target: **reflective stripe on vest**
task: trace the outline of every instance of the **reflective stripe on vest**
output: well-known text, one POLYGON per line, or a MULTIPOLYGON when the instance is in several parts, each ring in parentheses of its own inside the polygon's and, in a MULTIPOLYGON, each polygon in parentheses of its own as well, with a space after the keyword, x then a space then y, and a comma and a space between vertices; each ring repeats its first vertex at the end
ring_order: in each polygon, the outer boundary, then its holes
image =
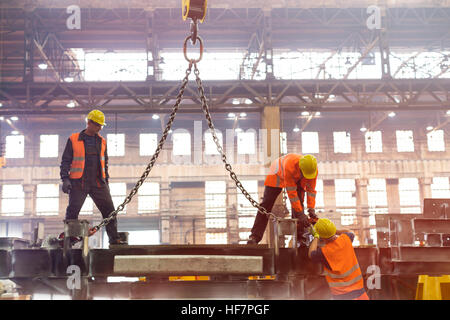
POLYGON ((322 249, 322 251, 331 269, 324 267, 324 270, 328 284, 333 295, 345 294, 357 290, 363 289, 364 285, 361 271, 350 239, 346 234, 342 234, 334 241, 326 244, 322 249))
MULTIPOLYGON (((69 177, 72 179, 79 179, 82 177, 85 165, 85 148, 84 141, 79 139, 80 133, 75 133, 70 136, 70 139, 72 144, 73 152, 73 157, 69 177)), ((102 170, 102 174, 103 178, 106 178, 105 159, 106 141, 103 137, 99 135, 102 140, 101 148, 100 161, 101 166, 102 170)))

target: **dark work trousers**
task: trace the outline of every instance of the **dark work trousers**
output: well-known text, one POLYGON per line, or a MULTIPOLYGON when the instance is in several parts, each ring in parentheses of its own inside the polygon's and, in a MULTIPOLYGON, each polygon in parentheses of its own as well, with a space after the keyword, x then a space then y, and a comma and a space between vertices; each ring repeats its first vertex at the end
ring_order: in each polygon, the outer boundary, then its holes
MULTIPOLYGON (((72 186, 71 192, 69 194, 69 204, 66 211, 66 219, 78 219, 78 216, 88 194, 90 196, 104 218, 108 217, 111 212, 115 210, 115 208, 111 197, 109 188, 107 184, 94 185, 82 188, 81 181, 83 179, 70 179, 72 186)), ((117 228, 117 219, 112 219, 105 227, 107 233, 109 238, 109 242, 112 243, 118 239, 117 228)))
MULTIPOLYGON (((258 242, 260 242, 262 238, 266 228, 268 221, 268 217, 260 211, 258 211, 255 220, 253 227, 251 231, 251 237, 258 242)), ((265 186, 262 202, 259 204, 269 212, 271 211, 278 196, 282 192, 282 188, 275 187, 265 186)), ((297 228, 297 236, 300 240, 305 230, 305 229, 309 224, 307 216, 303 212, 299 213, 292 210, 291 216, 298 219, 297 228)), ((298 183, 297 188, 297 192, 300 198, 300 201, 303 206, 304 196, 305 192, 301 192, 302 189, 298 183)))

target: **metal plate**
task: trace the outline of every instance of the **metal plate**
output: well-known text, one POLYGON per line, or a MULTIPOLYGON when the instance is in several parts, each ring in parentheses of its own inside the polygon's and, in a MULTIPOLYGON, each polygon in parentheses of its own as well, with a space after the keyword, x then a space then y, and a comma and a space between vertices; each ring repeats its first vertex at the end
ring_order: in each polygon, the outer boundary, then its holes
POLYGON ((11 250, 11 269, 10 276, 11 278, 20 277, 46 277, 51 276, 51 263, 49 251, 44 249, 21 249, 17 250, 11 250))

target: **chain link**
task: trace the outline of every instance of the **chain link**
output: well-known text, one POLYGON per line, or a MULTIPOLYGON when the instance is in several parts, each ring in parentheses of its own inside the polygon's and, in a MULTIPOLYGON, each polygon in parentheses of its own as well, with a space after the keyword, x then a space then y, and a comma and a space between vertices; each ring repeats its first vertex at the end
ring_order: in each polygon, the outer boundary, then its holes
POLYGON ((168 135, 175 117, 178 110, 187 85, 189 80, 189 76, 191 73, 193 63, 189 61, 189 65, 186 70, 186 74, 182 81, 182 84, 171 113, 168 121, 162 135, 155 152, 141 177, 133 188, 129 194, 122 203, 114 211, 110 213, 108 217, 102 220, 100 224, 96 226, 92 229, 92 234, 94 233, 102 227, 108 224, 111 220, 115 219, 118 213, 124 209, 126 205, 130 202, 151 171, 162 149, 168 135))
POLYGON ((198 91, 202 104, 202 109, 204 113, 214 141, 216 145, 217 149, 221 156, 222 160, 225 165, 225 169, 228 171, 231 178, 235 183, 242 193, 250 203, 262 213, 275 221, 283 220, 283 218, 278 217, 271 212, 269 212, 251 197, 242 184, 233 170, 231 165, 228 163, 226 155, 222 147, 216 134, 215 128, 211 117, 207 101, 201 79, 199 75, 200 73, 197 66, 197 64, 194 60, 193 64, 194 66, 194 74, 195 74, 198 91))

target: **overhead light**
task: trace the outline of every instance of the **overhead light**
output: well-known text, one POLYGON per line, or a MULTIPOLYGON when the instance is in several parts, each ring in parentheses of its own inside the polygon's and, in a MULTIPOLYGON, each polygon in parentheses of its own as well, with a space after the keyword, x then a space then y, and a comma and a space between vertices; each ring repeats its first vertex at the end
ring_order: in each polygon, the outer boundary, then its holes
POLYGON ((240 103, 239 99, 233 99, 232 102, 232 104, 236 105, 240 104, 240 103))
POLYGON ((395 112, 391 112, 387 115, 390 117, 391 117, 391 118, 396 116, 396 113, 395 112))
POLYGON ((48 67, 49 66, 45 63, 41 63, 37 66, 42 70, 46 70, 48 67))
POLYGON ((19 132, 15 130, 10 132, 12 133, 10 134, 17 135, 19 134, 19 132))
POLYGON ((308 111, 304 111, 300 114, 303 116, 309 116, 309 112, 308 111))
POLYGON ((74 79, 71 77, 67 77, 63 79, 65 80, 63 81, 68 82, 73 82, 74 79))
POLYGON ((427 125, 426 130, 429 131, 433 130, 434 127, 432 126, 428 126, 427 125))
POLYGON ((153 114, 152 117, 152 119, 156 120, 160 118, 161 117, 157 114, 153 114))
POLYGON ((450 115, 450 110, 447 110, 446 114, 449 115, 450 115))
POLYGON ((4 106, 3 105, 0 101, 0 107, 4 106))
POLYGON ((367 129, 364 124, 360 129, 361 132, 366 132, 367 130, 367 129))
POLYGON ((299 132, 300 130, 297 126, 292 130, 295 132, 299 132))
POLYGON ((11 118, 10 116, 10 120, 15 121, 19 120, 20 119, 16 116, 12 116, 11 118))
POLYGON ((241 114, 240 112, 240 117, 244 118, 245 117, 248 115, 244 112, 242 112, 241 114))
POLYGON ((72 100, 65 106, 69 108, 74 108, 76 105, 74 101, 72 100))
POLYGON ((0 116, 0 121, 4 121, 4 117, 2 116, 0 116))
POLYGON ((241 128, 236 128, 235 131, 237 133, 239 133, 243 131, 241 128))
POLYGON ((320 116, 321 114, 321 112, 316 112, 315 114, 316 116, 320 116))
POLYGON ((247 104, 252 104, 253 103, 252 100, 251 100, 247 98, 248 99, 245 99, 244 103, 247 104))
POLYGON ((228 113, 228 118, 235 118, 236 117, 235 113, 228 113))

